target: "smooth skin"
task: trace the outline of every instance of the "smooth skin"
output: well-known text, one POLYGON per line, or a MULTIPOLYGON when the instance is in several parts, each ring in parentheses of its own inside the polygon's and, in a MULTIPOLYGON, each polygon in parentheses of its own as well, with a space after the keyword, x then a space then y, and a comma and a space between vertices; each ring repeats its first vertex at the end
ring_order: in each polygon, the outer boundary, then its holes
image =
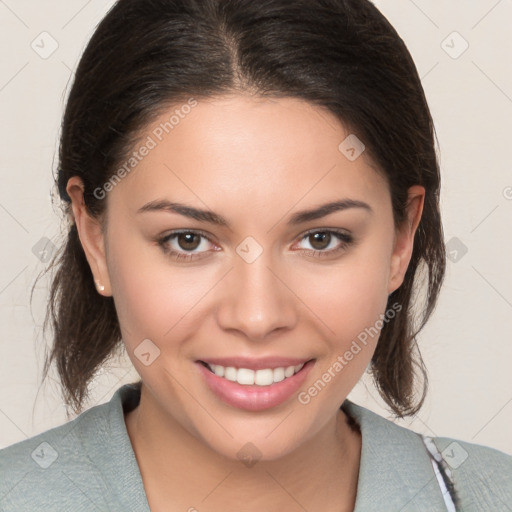
MULTIPOLYGON (((223 402, 206 385, 196 361, 213 357, 242 356, 257 358, 276 355, 316 360, 301 391, 307 390, 349 347, 359 334, 384 315, 389 294, 401 285, 412 254, 414 235, 421 217, 425 191, 420 185, 409 188, 408 219, 402 226, 395 227, 388 184, 365 152, 352 162, 337 147, 350 134, 328 110, 294 98, 266 99, 240 93, 201 100, 139 163, 135 169, 107 194, 107 228, 90 216, 83 202, 83 187, 79 177, 70 178, 67 188, 80 238, 95 279, 105 287, 100 293, 114 298, 126 350, 143 382, 140 406, 124 417, 152 511, 281 511, 322 510, 328 512, 353 510, 356 496, 361 446, 361 433, 351 428, 339 407, 367 368, 378 340, 376 335, 306 406, 299 402, 296 393, 279 406, 257 412, 238 409, 223 402), (164 200, 214 212, 226 219, 228 227, 167 211, 137 212, 146 202, 164 200), (296 225, 287 223, 295 213, 343 199, 362 201, 371 207, 339 210, 296 225), (133 353, 144 339, 150 339, 161 354, 147 367, 133 353), (235 250, 249 236, 264 250, 251 264, 235 250), (247 467, 236 455, 249 442, 262 454, 255 466, 247 467), (180 235, 159 246, 158 240, 177 230, 200 231, 208 237, 180 235), (344 247, 342 239, 325 231, 347 232, 354 240, 344 247)), ((141 141, 170 116, 175 107, 147 127, 141 141)))

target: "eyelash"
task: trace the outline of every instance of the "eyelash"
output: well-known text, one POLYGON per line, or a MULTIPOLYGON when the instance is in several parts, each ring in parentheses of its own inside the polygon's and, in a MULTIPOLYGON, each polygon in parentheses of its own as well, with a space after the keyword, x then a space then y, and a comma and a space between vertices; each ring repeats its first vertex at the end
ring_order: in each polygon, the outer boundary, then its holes
MULTIPOLYGON (((298 240, 301 241, 310 236, 317 233, 321 233, 333 235, 340 240, 340 244, 334 249, 327 250, 301 249, 300 251, 314 257, 324 257, 331 256, 347 249, 353 242, 353 237, 345 232, 331 229, 313 229, 303 234, 298 240)), ((168 249, 168 244, 170 240, 184 234, 191 234, 200 236, 206 239, 211 243, 213 243, 208 235, 202 231, 192 230, 176 231, 157 239, 157 243, 162 249, 165 254, 179 261, 190 261, 202 258, 201 253, 183 253, 168 249)))

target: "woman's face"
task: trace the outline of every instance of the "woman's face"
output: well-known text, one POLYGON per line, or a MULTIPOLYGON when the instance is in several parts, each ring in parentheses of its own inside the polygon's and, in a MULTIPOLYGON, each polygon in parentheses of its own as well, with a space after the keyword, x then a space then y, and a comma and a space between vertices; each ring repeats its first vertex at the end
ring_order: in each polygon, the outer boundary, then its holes
MULTIPOLYGON (((294 98, 271 100, 235 95, 189 103, 190 108, 178 105, 149 126, 136 149, 137 165, 107 194, 108 224, 104 240, 106 251, 104 266, 99 256, 92 265, 107 294, 113 295, 127 351, 147 390, 146 414, 182 427, 217 452, 233 458, 247 442, 255 446, 263 459, 273 459, 290 452, 334 421, 340 405, 366 369, 374 352, 389 294, 401 284, 412 249, 412 232, 395 232, 389 191, 386 182, 374 169, 361 147, 329 112, 294 98)), ((421 214, 421 197, 414 214, 421 214)))

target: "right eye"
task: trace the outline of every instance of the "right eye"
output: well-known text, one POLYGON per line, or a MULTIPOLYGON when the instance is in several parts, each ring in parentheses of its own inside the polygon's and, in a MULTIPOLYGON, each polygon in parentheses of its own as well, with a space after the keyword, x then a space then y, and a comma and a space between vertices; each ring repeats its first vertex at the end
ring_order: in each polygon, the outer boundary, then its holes
POLYGON ((183 230, 172 232, 157 240, 165 254, 179 261, 189 261, 205 257, 208 252, 208 245, 212 244, 209 237, 206 234, 199 231, 183 230))

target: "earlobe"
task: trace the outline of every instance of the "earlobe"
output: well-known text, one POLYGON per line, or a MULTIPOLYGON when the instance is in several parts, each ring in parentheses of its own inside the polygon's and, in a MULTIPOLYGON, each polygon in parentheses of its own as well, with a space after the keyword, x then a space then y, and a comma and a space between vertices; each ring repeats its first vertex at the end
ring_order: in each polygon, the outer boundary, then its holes
POLYGON ((101 284, 99 280, 97 279, 95 279, 95 283, 98 290, 98 291, 103 292, 105 290, 105 286, 101 284))
POLYGON ((110 282, 106 260, 104 234, 100 220, 91 216, 85 204, 83 196, 84 188, 82 181, 77 175, 69 179, 66 190, 72 201, 71 206, 80 241, 84 250, 88 262, 94 277, 96 288, 101 295, 108 296, 112 296, 110 282))
POLYGON ((388 294, 390 294, 401 286, 412 255, 414 244, 414 237, 421 219, 423 210, 425 191, 424 187, 417 185, 408 189, 408 199, 406 215, 407 217, 402 224, 396 229, 393 247, 393 252, 391 256, 390 275, 388 285, 388 294))

